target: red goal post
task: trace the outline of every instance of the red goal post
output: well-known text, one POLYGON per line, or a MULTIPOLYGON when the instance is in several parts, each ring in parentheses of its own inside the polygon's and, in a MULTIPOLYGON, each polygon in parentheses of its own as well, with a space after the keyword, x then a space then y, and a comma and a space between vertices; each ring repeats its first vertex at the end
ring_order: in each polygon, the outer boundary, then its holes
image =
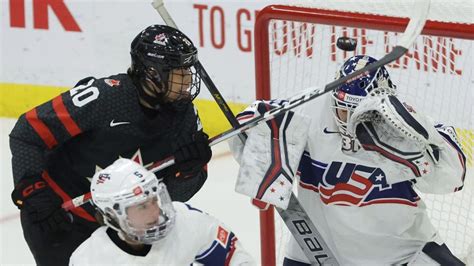
MULTIPOLYGON (((366 54, 379 58, 388 53, 396 42, 397 33, 405 31, 408 19, 374 14, 358 13, 299 6, 271 5, 260 11, 255 24, 255 65, 256 95, 257 99, 266 99, 292 96, 298 91, 313 86, 323 86, 333 80, 336 69, 344 60, 355 54, 366 54), (341 36, 348 36, 358 39, 358 48, 353 52, 347 52, 336 49, 336 39, 341 36)), ((474 137, 473 113, 474 92, 474 53, 472 49, 474 37, 474 25, 471 18, 471 23, 464 23, 428 20, 422 32, 422 35, 404 57, 387 66, 392 78, 399 88, 402 97, 435 119, 456 127, 464 150, 468 158, 468 171, 464 191, 444 196, 421 195, 427 202, 431 219, 454 252, 464 258, 471 254, 474 237, 474 193, 473 157, 474 137)), ((262 265, 275 265, 277 259, 281 262, 282 250, 278 250, 279 258, 275 258, 275 241, 273 210, 261 212, 261 247, 262 265)))

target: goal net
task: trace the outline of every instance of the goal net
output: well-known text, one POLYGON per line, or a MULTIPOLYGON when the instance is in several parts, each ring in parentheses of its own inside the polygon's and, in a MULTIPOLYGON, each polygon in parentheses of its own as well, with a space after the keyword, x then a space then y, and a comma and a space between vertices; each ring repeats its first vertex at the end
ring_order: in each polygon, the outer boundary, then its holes
MULTIPOLYGON (((349 57, 358 54, 366 54, 379 59, 390 52, 408 23, 407 17, 412 14, 410 1, 384 1, 380 0, 358 1, 325 1, 313 0, 294 6, 269 6, 261 11, 255 25, 256 94, 258 99, 287 98, 306 88, 317 86, 322 87, 333 80, 340 65, 349 57), (342 35, 356 39, 358 44, 354 52, 342 51, 336 47, 336 39, 342 35)), ((474 121, 473 111, 474 93, 474 56, 473 52, 474 26, 472 19, 472 3, 465 1, 436 1, 432 0, 430 14, 421 36, 402 58, 386 66, 401 98, 411 104, 419 111, 436 120, 455 127, 467 158, 467 171, 464 188, 460 192, 444 195, 419 194, 427 206, 433 224, 452 251, 459 257, 473 265, 474 217, 474 175, 473 171, 474 121)), ((283 258, 285 241, 288 236, 283 223, 276 217, 276 243, 272 243, 262 240, 263 249, 262 260, 262 264, 272 263, 271 249, 265 249, 270 245, 276 245, 277 262, 280 266, 283 258)))

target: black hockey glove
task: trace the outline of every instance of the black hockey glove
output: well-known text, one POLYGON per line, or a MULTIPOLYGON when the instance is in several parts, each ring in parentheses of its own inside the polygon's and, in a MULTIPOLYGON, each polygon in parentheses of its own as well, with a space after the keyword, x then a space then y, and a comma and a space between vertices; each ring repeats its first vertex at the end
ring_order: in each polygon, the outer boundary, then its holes
POLYGON ((32 178, 26 178, 19 183, 11 194, 13 202, 22 212, 26 212, 32 223, 37 225, 46 233, 54 233, 68 231, 72 230, 72 215, 61 208, 62 199, 53 191, 45 181, 38 177, 34 177, 32 178))
POLYGON ((191 142, 178 146, 174 153, 176 167, 178 171, 177 176, 185 178, 195 175, 201 171, 204 166, 208 163, 212 155, 212 151, 209 145, 208 136, 207 134, 201 131, 199 131, 194 134, 191 142))

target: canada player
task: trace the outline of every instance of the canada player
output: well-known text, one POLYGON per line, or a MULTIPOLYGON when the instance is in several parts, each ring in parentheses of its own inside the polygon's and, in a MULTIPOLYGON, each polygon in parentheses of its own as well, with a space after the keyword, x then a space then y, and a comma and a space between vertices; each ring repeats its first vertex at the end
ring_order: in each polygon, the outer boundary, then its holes
POLYGON ((88 205, 77 208, 68 213, 61 209, 61 203, 89 192, 90 186, 89 180, 97 171, 106 167, 120 157, 129 158, 145 166, 174 154, 177 164, 157 174, 167 186, 172 199, 178 201, 187 201, 201 188, 207 177, 206 165, 212 156, 208 143, 208 137, 204 132, 192 101, 200 91, 200 78, 195 67, 197 60, 197 50, 189 38, 179 31, 167 26, 153 25, 140 32, 131 43, 131 66, 127 72, 103 78, 88 77, 82 80, 72 89, 22 115, 10 135, 10 144, 15 188, 12 194, 13 201, 21 210, 21 220, 25 238, 38 265, 66 265, 73 250, 99 226, 94 217, 95 210, 88 205))

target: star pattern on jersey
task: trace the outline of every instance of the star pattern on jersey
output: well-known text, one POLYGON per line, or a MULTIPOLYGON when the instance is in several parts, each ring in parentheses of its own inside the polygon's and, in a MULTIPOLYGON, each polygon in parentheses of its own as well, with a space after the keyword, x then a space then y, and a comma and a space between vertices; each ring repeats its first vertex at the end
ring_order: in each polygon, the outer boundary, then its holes
MULTIPOLYGON (((147 163, 149 164, 144 165, 142 155, 140 149, 136 149, 138 150, 129 158, 130 159, 148 169, 152 164, 153 166, 153 162, 147 163)), ((106 166, 104 168, 100 167, 102 166, 96 165, 94 174, 104 169, 106 166)), ((93 177, 86 177, 90 183, 93 177)), ((127 159, 126 157, 119 156, 117 159, 123 158, 127 159)))
POLYGON ((376 179, 376 181, 380 181, 383 180, 384 176, 381 174, 380 174, 375 177, 376 179))

